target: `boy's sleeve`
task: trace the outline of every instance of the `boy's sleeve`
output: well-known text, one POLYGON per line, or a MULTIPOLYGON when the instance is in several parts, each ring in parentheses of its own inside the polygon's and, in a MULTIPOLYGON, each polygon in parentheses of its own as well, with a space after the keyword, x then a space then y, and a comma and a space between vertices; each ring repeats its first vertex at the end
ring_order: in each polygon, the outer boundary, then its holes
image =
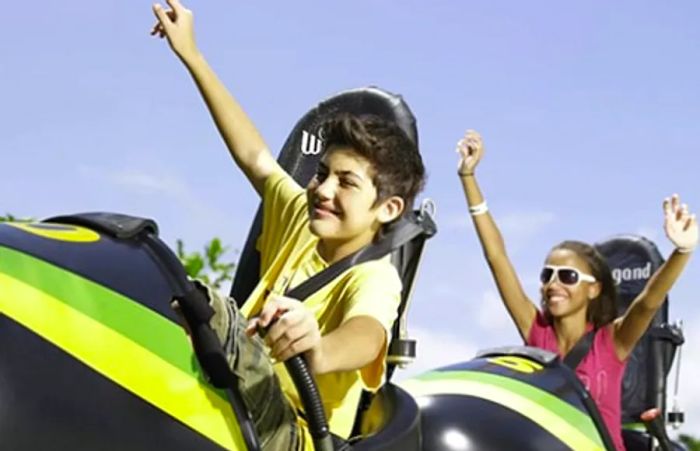
POLYGON ((386 335, 381 351, 375 359, 360 370, 363 385, 366 390, 374 391, 381 387, 386 367, 386 358, 387 348, 391 338, 391 330, 398 313, 401 297, 402 283, 396 270, 386 257, 382 260, 366 263, 360 266, 350 281, 347 301, 344 304, 343 323, 354 317, 363 316, 369 316, 375 318, 384 327, 386 335))
POLYGON ((264 259, 270 256, 274 256, 297 224, 307 218, 307 203, 304 189, 296 183, 292 177, 283 170, 279 170, 269 176, 265 182, 262 199, 263 213, 262 230, 255 246, 261 254, 264 264, 264 259))

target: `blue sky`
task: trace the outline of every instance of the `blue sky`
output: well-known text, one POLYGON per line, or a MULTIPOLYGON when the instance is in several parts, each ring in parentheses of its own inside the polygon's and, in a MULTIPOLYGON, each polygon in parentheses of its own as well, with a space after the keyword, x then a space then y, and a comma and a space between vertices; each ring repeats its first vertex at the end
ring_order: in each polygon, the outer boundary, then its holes
MULTIPOLYGON (((413 371, 471 357, 475 349, 517 342, 517 335, 499 302, 468 218, 456 172, 455 144, 467 127, 481 131, 486 144, 486 156, 478 172, 485 196, 504 233, 512 258, 531 296, 537 297, 536 275, 549 247, 567 237, 591 242, 622 232, 641 233, 656 241, 665 254, 671 249, 662 232, 661 199, 674 192, 680 193, 694 211, 700 211, 698 182, 700 118, 699 3, 683 1, 669 5, 651 1, 527 2, 388 1, 320 2, 235 2, 199 0, 186 3, 194 11, 198 44, 216 71, 254 119, 272 149, 279 149, 295 121, 320 99, 344 89, 373 84, 403 95, 418 119, 421 149, 430 176, 425 194, 437 202, 440 234, 429 244, 414 297, 410 323, 423 351, 413 371)), ((110 210, 154 217, 171 244, 178 236, 195 248, 215 234, 235 248, 241 248, 258 200, 229 157, 186 71, 165 44, 147 35, 153 22, 149 1, 13 3, 3 6, 4 23, 0 30, 0 151, 2 166, 0 212, 39 217, 88 210, 110 210)), ((700 315, 694 307, 700 287, 700 261, 694 259, 672 293, 672 318, 684 317, 688 342, 684 354, 683 403, 689 412, 688 431, 700 429, 700 390, 691 386, 692 372, 700 369, 700 315)))

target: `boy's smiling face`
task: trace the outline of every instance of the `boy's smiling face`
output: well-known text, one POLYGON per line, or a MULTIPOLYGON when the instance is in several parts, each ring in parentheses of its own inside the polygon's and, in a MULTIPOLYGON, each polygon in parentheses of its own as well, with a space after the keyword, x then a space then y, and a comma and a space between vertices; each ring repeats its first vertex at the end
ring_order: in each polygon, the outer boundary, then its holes
POLYGON ((307 186, 307 196, 311 231, 320 238, 321 244, 329 250, 342 247, 350 253, 371 242, 382 225, 392 221, 402 213, 404 206, 403 200, 396 195, 377 203, 377 189, 373 181, 375 170, 369 161, 349 147, 340 146, 330 148, 321 159, 316 174, 307 186))

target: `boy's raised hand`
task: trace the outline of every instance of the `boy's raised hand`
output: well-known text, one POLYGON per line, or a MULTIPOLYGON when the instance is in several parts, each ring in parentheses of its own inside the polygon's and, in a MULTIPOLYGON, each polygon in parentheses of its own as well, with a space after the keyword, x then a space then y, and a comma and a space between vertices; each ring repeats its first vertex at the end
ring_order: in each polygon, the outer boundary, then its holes
POLYGON ((681 204, 678 194, 674 194, 671 198, 666 198, 663 203, 665 216, 664 227, 665 232, 670 241, 682 252, 691 252, 697 245, 699 236, 698 231, 698 225, 695 215, 690 213, 686 204, 681 204))
POLYGON ((246 328, 246 333, 250 336, 257 332, 258 327, 269 328, 265 336, 265 342, 271 349, 270 356, 278 361, 284 361, 298 354, 306 353, 307 361, 313 371, 318 365, 320 359, 321 337, 318 323, 312 312, 299 301, 291 298, 272 294, 268 299, 258 317, 251 319, 246 328))
POLYGON ((460 154, 460 160, 458 166, 458 173, 460 176, 473 175, 476 167, 480 161, 483 155, 483 144, 481 136, 475 130, 468 130, 463 138, 458 142, 456 151, 460 154))
POLYGON ((153 4, 153 11, 158 21, 151 31, 151 35, 157 35, 161 38, 166 37, 172 49, 180 58, 184 59, 196 54, 197 50, 194 37, 193 16, 192 12, 181 4, 179 0, 165 0, 171 9, 166 11, 160 4, 153 4))

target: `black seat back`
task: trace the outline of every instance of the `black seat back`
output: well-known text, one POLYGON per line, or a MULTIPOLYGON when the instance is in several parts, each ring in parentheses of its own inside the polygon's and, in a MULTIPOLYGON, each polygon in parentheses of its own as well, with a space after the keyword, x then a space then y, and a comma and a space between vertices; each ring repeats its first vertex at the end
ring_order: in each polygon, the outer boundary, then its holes
MULTIPOLYGON (((629 359, 623 381, 622 404, 623 423, 638 422, 641 414, 646 410, 653 407, 660 407, 665 413, 665 399, 666 377, 671 366, 676 346, 667 338, 668 322, 668 298, 654 317, 650 327, 639 341, 629 359)), ((662 264, 664 260, 656 246, 648 239, 634 235, 620 235, 596 244, 597 248, 607 260, 617 285, 618 295, 618 315, 623 314, 636 297, 641 293, 649 279, 662 264)))

